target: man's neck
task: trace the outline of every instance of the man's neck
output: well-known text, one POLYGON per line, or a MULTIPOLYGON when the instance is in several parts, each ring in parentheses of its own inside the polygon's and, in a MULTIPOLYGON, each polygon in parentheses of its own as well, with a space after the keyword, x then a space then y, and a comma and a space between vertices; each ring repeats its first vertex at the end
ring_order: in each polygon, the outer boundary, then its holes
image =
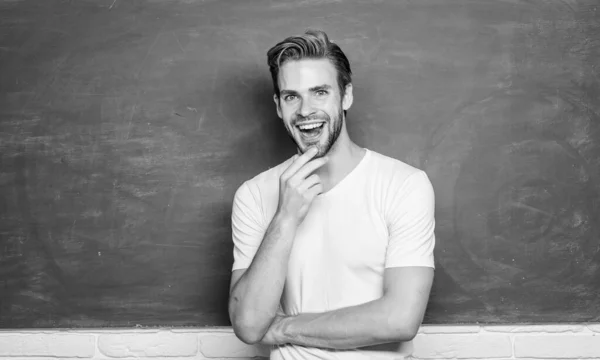
POLYGON ((357 145, 348 138, 344 141, 338 142, 335 145, 327 155, 328 159, 327 163, 315 172, 320 176, 320 178, 325 192, 329 191, 348 175, 360 162, 365 154, 366 150, 357 145))

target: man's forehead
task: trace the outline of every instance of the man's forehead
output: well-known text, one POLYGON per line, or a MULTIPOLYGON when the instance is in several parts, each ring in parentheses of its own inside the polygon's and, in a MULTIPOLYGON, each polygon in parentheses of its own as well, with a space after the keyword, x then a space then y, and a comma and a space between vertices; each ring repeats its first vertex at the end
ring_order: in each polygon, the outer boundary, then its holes
POLYGON ((279 73, 279 81, 281 86, 299 88, 308 88, 319 85, 328 85, 332 87, 336 85, 336 70, 332 63, 327 59, 305 59, 301 60, 296 60, 288 61, 281 66, 279 73))

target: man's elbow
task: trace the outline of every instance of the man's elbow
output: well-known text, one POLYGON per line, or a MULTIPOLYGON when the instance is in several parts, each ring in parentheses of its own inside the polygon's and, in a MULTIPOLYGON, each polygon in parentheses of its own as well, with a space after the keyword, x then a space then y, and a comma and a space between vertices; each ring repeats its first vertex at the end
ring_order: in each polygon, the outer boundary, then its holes
POLYGON ((419 329, 419 326, 404 326, 400 331, 398 335, 400 337, 401 341, 410 341, 414 339, 418 333, 419 329))
POLYGON ((261 324, 256 319, 252 319, 237 317, 232 317, 231 320, 233 329, 236 336, 243 342, 250 345, 256 344, 260 342, 268 330, 269 323, 265 324, 261 324))
POLYGON ((394 341, 400 341, 404 342, 413 340, 418 333, 420 326, 420 322, 402 319, 399 319, 390 323, 389 332, 390 338, 394 341))
POLYGON ((262 338, 260 335, 260 333, 250 328, 245 327, 233 326, 234 332, 237 338, 246 344, 253 345, 259 343, 262 338))
POLYGON ((259 311, 238 302, 234 296, 229 303, 229 316, 235 335, 243 342, 250 345, 255 344, 261 341, 268 330, 276 315, 274 314, 259 311))

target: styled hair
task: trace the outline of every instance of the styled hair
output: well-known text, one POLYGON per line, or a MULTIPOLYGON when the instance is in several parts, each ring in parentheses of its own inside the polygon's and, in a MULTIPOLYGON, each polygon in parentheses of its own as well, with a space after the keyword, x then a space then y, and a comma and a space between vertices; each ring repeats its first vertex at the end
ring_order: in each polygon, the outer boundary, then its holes
POLYGON ((280 93, 278 82, 279 69, 286 61, 306 59, 329 59, 335 68, 337 73, 337 81, 341 96, 344 95, 346 86, 351 82, 351 69, 348 59, 338 45, 330 41, 326 33, 321 30, 306 30, 304 35, 288 37, 271 48, 267 53, 268 63, 272 78, 275 93, 278 97, 280 93))

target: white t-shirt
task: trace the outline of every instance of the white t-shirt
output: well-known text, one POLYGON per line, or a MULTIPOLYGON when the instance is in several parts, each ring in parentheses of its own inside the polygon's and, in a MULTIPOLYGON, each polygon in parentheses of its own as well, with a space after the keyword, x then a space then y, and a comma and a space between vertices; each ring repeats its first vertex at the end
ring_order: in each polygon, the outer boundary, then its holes
MULTIPOLYGON (((382 297, 384 269, 390 267, 417 266, 434 267, 434 192, 428 177, 423 171, 397 160, 367 149, 363 158, 349 174, 333 188, 314 200, 304 220, 298 228, 291 252, 281 306, 285 314, 292 315, 308 312, 324 312, 372 301, 382 297)), ((277 209, 279 192, 279 177, 291 162, 291 158, 281 164, 262 173, 242 184, 235 194, 232 212, 232 226, 234 249, 233 270, 248 268, 277 209)), ((327 350, 288 345, 276 347, 271 350, 271 359, 397 359, 410 354, 411 344, 404 343, 397 346, 393 352, 354 350, 327 350)))

